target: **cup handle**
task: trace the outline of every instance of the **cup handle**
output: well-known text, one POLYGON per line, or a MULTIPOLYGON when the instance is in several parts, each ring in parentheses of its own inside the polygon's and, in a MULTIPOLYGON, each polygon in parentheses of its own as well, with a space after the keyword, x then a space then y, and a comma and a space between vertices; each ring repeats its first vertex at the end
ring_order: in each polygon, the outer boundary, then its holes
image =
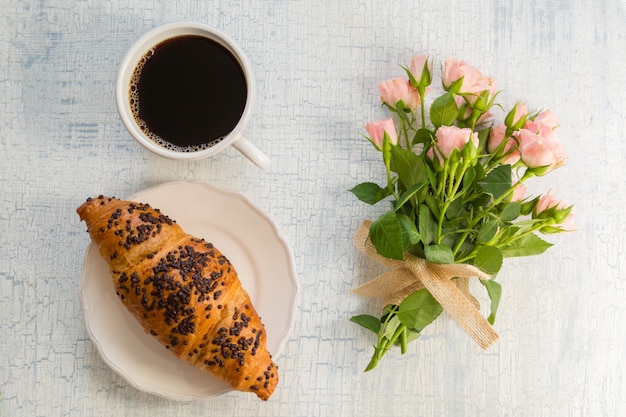
POLYGON ((266 169, 270 166, 271 162, 268 156, 266 155, 248 140, 244 137, 242 135, 239 139, 232 143, 232 146, 245 156, 260 168, 262 169, 266 169))

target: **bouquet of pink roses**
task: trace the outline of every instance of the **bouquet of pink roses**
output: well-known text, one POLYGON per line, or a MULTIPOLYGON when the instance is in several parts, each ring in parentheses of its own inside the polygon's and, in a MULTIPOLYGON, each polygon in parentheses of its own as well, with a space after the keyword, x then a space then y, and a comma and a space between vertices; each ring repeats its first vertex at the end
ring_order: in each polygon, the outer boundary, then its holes
POLYGON ((425 97, 431 93, 432 63, 423 55, 414 57, 406 71, 407 77, 388 80, 379 85, 382 103, 391 113, 392 117, 366 125, 367 138, 381 154, 387 172, 383 184, 364 182, 350 190, 359 200, 372 205, 387 199, 391 207, 376 220, 363 222, 355 237, 355 245, 370 257, 392 269, 354 291, 366 297, 383 297, 383 308, 380 316, 364 315, 353 316, 351 320, 373 332, 377 339, 372 358, 366 370, 373 369, 393 345, 399 346, 401 351, 445 310, 484 349, 499 338, 493 327, 502 288, 494 279, 506 257, 539 255, 552 245, 537 235, 574 230, 572 209, 549 192, 535 197, 527 196, 526 181, 536 176, 543 176, 564 164, 566 154, 555 133, 560 123, 551 111, 529 112, 525 104, 518 102, 506 114, 503 121, 497 123, 490 112, 494 107, 497 94, 494 80, 466 63, 455 60, 446 60, 441 77, 442 94, 432 101, 427 112, 425 97), (486 318, 480 313, 478 302, 469 292, 468 279, 477 277, 485 287, 491 303, 490 315, 486 318))

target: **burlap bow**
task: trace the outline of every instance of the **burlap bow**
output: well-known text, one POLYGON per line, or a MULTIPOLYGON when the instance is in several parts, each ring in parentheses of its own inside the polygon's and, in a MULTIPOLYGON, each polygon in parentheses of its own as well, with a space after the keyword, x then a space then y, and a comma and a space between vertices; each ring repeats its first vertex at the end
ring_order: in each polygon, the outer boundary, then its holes
POLYGON ((352 291, 366 298, 382 297, 384 305, 393 304, 398 304, 410 294, 425 287, 459 325, 485 350, 500 338, 488 321, 480 314, 478 301, 469 292, 469 278, 476 277, 490 280, 490 276, 472 265, 464 264, 435 264, 409 254, 405 255, 404 261, 389 259, 378 254, 369 237, 370 220, 366 220, 360 226, 355 236, 354 241, 355 246, 370 258, 392 269, 352 291))

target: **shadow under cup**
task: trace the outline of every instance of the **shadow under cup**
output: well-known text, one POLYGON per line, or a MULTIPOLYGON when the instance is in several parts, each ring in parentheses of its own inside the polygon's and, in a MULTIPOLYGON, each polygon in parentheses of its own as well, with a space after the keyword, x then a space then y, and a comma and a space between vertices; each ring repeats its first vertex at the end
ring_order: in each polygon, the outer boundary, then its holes
POLYGON ((177 23, 156 28, 139 39, 128 52, 120 68, 116 85, 116 98, 118 109, 124 125, 136 141, 152 152, 173 159, 201 159, 219 152, 225 147, 237 141, 246 142, 240 135, 251 111, 254 90, 252 72, 243 54, 234 43, 219 31, 200 24, 186 23, 177 23))

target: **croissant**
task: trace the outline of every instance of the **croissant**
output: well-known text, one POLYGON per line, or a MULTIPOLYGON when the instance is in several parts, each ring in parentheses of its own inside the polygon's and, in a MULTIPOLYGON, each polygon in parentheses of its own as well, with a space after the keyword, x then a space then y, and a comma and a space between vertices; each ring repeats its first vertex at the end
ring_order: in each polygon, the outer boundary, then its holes
POLYGON ((268 400, 278 382, 278 370, 266 347, 266 331, 231 262, 211 243, 188 234, 174 221, 164 214, 146 204, 100 196, 89 199, 77 209, 80 219, 85 221, 90 236, 109 265, 115 290, 119 298, 144 329, 176 356, 192 365, 196 366, 229 384, 235 390, 253 392, 262 400, 268 400))

